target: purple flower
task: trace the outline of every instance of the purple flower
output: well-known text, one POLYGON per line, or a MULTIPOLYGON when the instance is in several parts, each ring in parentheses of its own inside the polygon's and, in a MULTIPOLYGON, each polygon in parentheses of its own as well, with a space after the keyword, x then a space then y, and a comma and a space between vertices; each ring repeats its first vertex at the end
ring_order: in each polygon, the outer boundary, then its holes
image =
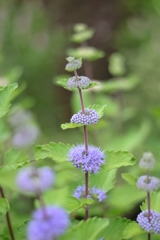
MULTIPOLYGON (((87 198, 97 198, 99 202, 105 201, 107 197, 106 194, 106 192, 105 191, 100 189, 101 188, 96 188, 94 187, 90 189, 89 192, 89 196, 88 194, 87 198)), ((77 198, 78 199, 83 198, 81 197, 85 197, 85 186, 78 186, 74 192, 73 196, 77 198)))
POLYGON ((33 214, 33 220, 30 221, 27 228, 27 239, 30 240, 52 240, 54 239, 58 236, 63 234, 67 229, 69 225, 69 217, 68 215, 62 208, 53 206, 48 206, 45 208, 36 210, 33 214))
POLYGON ((145 152, 143 155, 143 156, 140 161, 139 163, 139 167, 145 170, 149 170, 153 168, 155 163, 155 159, 153 157, 152 153, 149 152, 145 152))
POLYGON ((18 173, 16 179, 16 183, 18 187, 22 192, 26 192, 37 193, 42 192, 48 189, 53 185, 54 179, 54 174, 51 168, 49 167, 42 167, 37 169, 33 167, 25 167, 27 168, 22 168, 18 173))
POLYGON ((81 144, 77 144, 79 145, 73 147, 69 150, 68 157, 68 161, 73 163, 74 166, 79 169, 81 168, 84 173, 89 172, 92 174, 98 173, 98 172, 100 168, 105 162, 104 160, 105 156, 104 152, 97 147, 90 145, 88 147, 88 152, 86 155, 85 146, 81 144))
POLYGON ((148 232, 158 234, 160 233, 160 214, 157 212, 152 210, 150 211, 151 215, 150 213, 150 217, 148 220, 148 210, 141 212, 137 217, 137 221, 139 225, 140 225, 142 229, 148 232))
POLYGON ((160 180, 158 178, 145 175, 140 177, 139 178, 137 182, 137 185, 138 189, 148 191, 146 192, 151 192, 157 190, 159 188, 160 184, 160 180))
POLYGON ((21 126, 17 128, 12 137, 12 143, 15 148, 21 148, 30 146, 36 141, 40 134, 40 130, 39 129, 36 125, 31 124, 25 125, 21 126))
POLYGON ((70 78, 69 78, 66 86, 67 86, 68 89, 72 90, 72 89, 80 87, 78 88, 83 89, 84 89, 88 87, 89 86, 91 82, 89 78, 84 76, 78 76, 78 81, 77 78, 75 76, 70 78))
POLYGON ((98 113, 93 109, 85 108, 84 111, 86 113, 82 113, 82 110, 81 110, 76 114, 73 115, 70 120, 72 123, 79 124, 83 124, 88 125, 97 123, 99 119, 98 113))

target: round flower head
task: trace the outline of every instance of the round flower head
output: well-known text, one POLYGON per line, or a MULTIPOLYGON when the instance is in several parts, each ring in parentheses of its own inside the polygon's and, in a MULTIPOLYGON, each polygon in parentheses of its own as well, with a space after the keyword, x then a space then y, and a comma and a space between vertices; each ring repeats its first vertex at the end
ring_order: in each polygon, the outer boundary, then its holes
POLYGON ((89 78, 84 76, 79 76, 78 78, 78 82, 77 79, 74 75, 74 77, 69 78, 67 84, 67 88, 71 90, 78 87, 81 89, 84 89, 88 87, 91 82, 89 78))
POLYGON ((152 153, 148 152, 145 152, 143 155, 143 156, 139 163, 139 167, 145 170, 149 170, 153 168, 155 163, 155 159, 153 157, 152 153))
POLYGON ((160 184, 160 180, 158 178, 144 175, 144 176, 139 177, 137 183, 137 185, 138 189, 148 191, 146 192, 151 192, 157 190, 159 188, 160 184))
POLYGON ((83 124, 88 125, 97 123, 99 119, 98 113, 93 109, 86 108, 85 107, 84 112, 83 114, 81 109, 77 114, 74 114, 70 120, 72 123, 79 124, 83 124))
POLYGON ((16 148, 30 147, 28 146, 30 146, 36 141, 40 134, 40 132, 39 128, 35 125, 34 125, 29 124, 25 125, 18 127, 12 137, 11 142, 12 140, 12 145, 16 148))
POLYGON ((76 59, 73 57, 68 57, 67 60, 68 62, 65 68, 67 71, 72 72, 76 70, 81 68, 82 64, 82 60, 80 59, 76 59))
POLYGON ((33 214, 33 220, 30 221, 27 228, 27 234, 28 240, 50 240, 54 239, 58 236, 63 234, 65 232, 69 225, 69 217, 68 215, 62 208, 58 207, 50 206, 48 206, 44 209, 40 209, 36 210, 33 214))
POLYGON ((142 229, 148 232, 158 234, 160 233, 160 214, 158 212, 154 211, 151 210, 150 212, 150 216, 148 220, 148 210, 145 211, 141 212, 137 217, 137 221, 139 225, 140 225, 142 229))
POLYGON ((94 173, 98 173, 99 170, 101 166, 102 165, 106 162, 104 162, 105 155, 103 151, 102 151, 97 147, 89 145, 88 148, 88 152, 86 155, 85 146, 80 144, 80 145, 75 146, 70 149, 68 155, 68 161, 73 163, 74 166, 79 169, 81 168, 83 172, 90 172, 91 174, 94 173))
MULTIPOLYGON (((87 198, 97 198, 99 202, 105 201, 107 197, 106 194, 106 192, 98 188, 93 187, 93 189, 92 187, 89 191, 89 196, 88 194, 87 198)), ((78 199, 83 198, 81 197, 85 197, 85 186, 78 186, 74 192, 73 196, 77 198, 78 199)))
POLYGON ((54 174, 51 168, 49 167, 42 167, 37 169, 33 167, 25 167, 27 168, 22 168, 18 173, 16 179, 16 183, 18 188, 23 192, 37 193, 42 192, 48 189, 53 185, 54 179, 54 174))

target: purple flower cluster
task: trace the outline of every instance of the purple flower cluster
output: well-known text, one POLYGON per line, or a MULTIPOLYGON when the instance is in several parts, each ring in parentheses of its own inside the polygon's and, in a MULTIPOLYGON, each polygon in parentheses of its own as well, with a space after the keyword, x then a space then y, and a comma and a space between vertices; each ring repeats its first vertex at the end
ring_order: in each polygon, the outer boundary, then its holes
POLYGON ((87 88, 91 82, 89 78, 84 76, 79 76, 78 79, 74 76, 74 77, 69 78, 67 84, 67 88, 71 90, 78 87, 78 88, 83 89, 87 88))
MULTIPOLYGON (((97 198, 99 202, 105 201, 107 197, 106 192, 98 188, 93 187, 93 189, 92 187, 89 191, 89 196, 88 194, 87 198, 97 198)), ((78 199, 83 198, 81 197, 85 197, 85 186, 78 186, 74 192, 73 196, 77 198, 78 199)))
POLYGON ((25 167, 27 168, 22 168, 18 173, 16 179, 16 183, 18 187, 22 192, 39 193, 44 191, 48 189, 53 185, 54 179, 54 174, 51 168, 49 167, 43 167, 36 169, 38 168, 30 167, 25 167))
POLYGON ((86 155, 85 146, 84 144, 78 144, 78 145, 73 147, 69 150, 68 157, 68 161, 73 163, 74 166, 79 169, 81 168, 84 173, 89 172, 92 174, 98 173, 98 172, 100 168, 105 162, 104 160, 105 156, 104 152, 97 147, 90 145, 88 147, 88 152, 86 155))
POLYGON ((83 114, 81 109, 77 114, 74 114, 70 120, 72 123, 79 124, 83 124, 88 125, 97 123, 99 119, 98 113, 93 109, 86 108, 85 107, 84 112, 83 114))
POLYGON ((145 175, 140 177, 139 176, 137 183, 137 185, 138 189, 148 191, 146 192, 151 192, 157 190, 159 188, 160 184, 160 180, 158 178, 145 175))
POLYGON ((65 232, 69 225, 69 217, 68 215, 62 208, 53 206, 48 206, 44 208, 36 210, 33 214, 32 218, 33 218, 29 223, 27 229, 27 239, 30 240, 50 240, 54 239, 58 236, 63 234, 65 232))
POLYGON ((139 167, 145 170, 149 170, 153 168, 155 163, 155 159, 153 157, 152 153, 149 152, 145 152, 143 155, 143 156, 140 161, 139 163, 139 167))
POLYGON ((68 57, 67 60, 68 62, 65 68, 67 71, 71 72, 76 71, 76 70, 81 68, 82 64, 82 60, 80 59, 76 59, 73 57, 68 57))
POLYGON ((151 210, 150 213, 151 213, 150 216, 149 220, 148 218, 148 210, 141 212, 137 217, 137 221, 139 225, 140 225, 142 229, 148 232, 158 234, 160 233, 160 213, 151 210))

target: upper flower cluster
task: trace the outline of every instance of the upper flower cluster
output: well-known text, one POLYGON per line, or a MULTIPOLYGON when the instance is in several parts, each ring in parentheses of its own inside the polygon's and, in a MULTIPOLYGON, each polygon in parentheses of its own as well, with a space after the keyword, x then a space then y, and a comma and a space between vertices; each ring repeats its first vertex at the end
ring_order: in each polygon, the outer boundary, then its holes
POLYGON ((81 109, 77 114, 74 114, 70 120, 72 123, 79 124, 83 124, 88 125, 97 123, 99 119, 98 113, 93 109, 86 108, 85 107, 84 112, 83 114, 81 109))

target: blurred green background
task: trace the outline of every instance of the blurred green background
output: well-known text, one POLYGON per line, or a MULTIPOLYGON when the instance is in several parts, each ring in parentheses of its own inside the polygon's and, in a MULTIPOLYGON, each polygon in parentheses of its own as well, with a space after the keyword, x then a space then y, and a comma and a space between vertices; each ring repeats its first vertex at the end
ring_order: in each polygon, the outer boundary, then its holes
MULTIPOLYGON (((91 46, 101 51, 99 57, 86 58, 78 75, 86 75, 100 82, 100 87, 84 93, 85 105, 96 104, 106 104, 105 115, 98 125, 89 129, 89 141, 105 149, 128 150, 139 160, 144 151, 152 151, 157 161, 157 165, 154 171, 154 175, 158 176, 160 144, 159 136, 160 124, 160 112, 159 97, 160 85, 159 81, 160 71, 160 33, 159 29, 160 23, 160 0, 103 0, 99 1, 91 0, 86 1, 60 0, 0 0, 0 85, 7 81, 18 81, 22 92, 15 101, 20 102, 24 108, 29 108, 33 113, 41 129, 41 139, 37 143, 44 144, 50 141, 70 143, 81 143, 83 139, 83 133, 80 129, 63 131, 59 125, 69 121, 72 114, 80 109, 77 93, 72 93, 56 85, 55 80, 66 74, 65 68, 67 53, 73 53, 80 46, 91 46), (85 23, 92 29, 94 34, 83 42, 76 43, 73 39, 74 27, 78 23, 85 23)), ((117 199, 117 195, 122 196, 121 203, 123 203, 123 187, 119 191, 118 186, 111 199, 117 199)), ((137 166, 126 169, 132 173, 138 173, 137 166)), ((135 204, 140 200, 129 199, 128 204, 135 204)), ((128 191, 125 186, 125 193, 128 191)))

